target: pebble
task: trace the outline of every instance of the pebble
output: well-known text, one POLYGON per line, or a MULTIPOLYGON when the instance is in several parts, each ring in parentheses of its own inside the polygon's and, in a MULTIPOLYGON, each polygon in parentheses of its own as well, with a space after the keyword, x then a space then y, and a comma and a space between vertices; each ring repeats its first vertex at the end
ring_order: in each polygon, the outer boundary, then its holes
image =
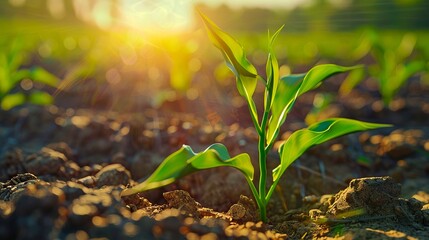
POLYGON ((125 167, 120 164, 112 164, 103 168, 97 173, 95 177, 97 180, 96 186, 99 188, 107 185, 114 186, 123 185, 125 186, 129 184, 131 178, 130 173, 125 167))
POLYGON ((27 156, 23 162, 25 169, 29 172, 34 174, 38 176, 47 174, 56 175, 67 160, 66 156, 62 153, 56 151, 49 148, 43 148, 38 152, 27 156))
POLYGON ((96 186, 96 182, 97 182, 96 178, 94 176, 90 175, 91 176, 88 176, 81 178, 77 180, 76 181, 76 182, 81 184, 87 187, 92 187, 96 186))
POLYGON ((152 203, 148 200, 140 195, 141 194, 135 194, 131 195, 122 197, 122 199, 127 206, 132 210, 132 212, 136 211, 136 210, 152 206, 152 203))
POLYGON ((244 223, 250 221, 258 221, 259 216, 257 208, 253 200, 247 197, 248 196, 241 195, 239 200, 238 203, 232 205, 228 211, 227 213, 231 216, 233 220, 244 223))
POLYGON ((24 193, 24 191, 28 185, 37 183, 39 180, 37 177, 32 174, 28 173, 24 173, 26 174, 19 174, 6 182, 1 184, 0 193, 0 200, 7 201, 13 201, 15 200, 24 193))
POLYGON ((73 151, 67 143, 63 142, 58 142, 56 143, 52 143, 47 145, 46 148, 48 148, 58 152, 63 153, 68 160, 72 160, 73 158, 73 151))

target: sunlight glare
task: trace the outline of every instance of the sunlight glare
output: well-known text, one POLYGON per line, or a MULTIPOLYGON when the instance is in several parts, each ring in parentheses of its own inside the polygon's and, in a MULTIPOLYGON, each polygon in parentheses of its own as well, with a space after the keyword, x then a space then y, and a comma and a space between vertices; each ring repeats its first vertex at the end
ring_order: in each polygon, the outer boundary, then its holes
POLYGON ((128 1, 123 1, 122 11, 123 23, 131 27, 148 32, 159 33, 167 32, 168 33, 183 31, 191 27, 192 17, 192 4, 190 0, 179 0, 175 1, 165 0, 130 0, 128 1))

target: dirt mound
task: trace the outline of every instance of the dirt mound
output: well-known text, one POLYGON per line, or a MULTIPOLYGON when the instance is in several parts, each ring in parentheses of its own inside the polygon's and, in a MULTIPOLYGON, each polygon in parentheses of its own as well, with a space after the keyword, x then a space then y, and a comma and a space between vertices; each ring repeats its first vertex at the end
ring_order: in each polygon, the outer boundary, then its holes
POLYGON ((394 237, 405 238, 425 239, 429 238, 429 211, 423 207, 424 203, 414 198, 406 199, 399 197, 401 192, 401 186, 393 181, 391 177, 367 177, 369 178, 353 179, 347 188, 334 195, 329 197, 321 198, 319 209, 311 209, 309 213, 310 218, 315 222, 321 224, 325 230, 324 232, 315 233, 316 237, 337 237, 342 236, 353 239, 380 239, 394 237))

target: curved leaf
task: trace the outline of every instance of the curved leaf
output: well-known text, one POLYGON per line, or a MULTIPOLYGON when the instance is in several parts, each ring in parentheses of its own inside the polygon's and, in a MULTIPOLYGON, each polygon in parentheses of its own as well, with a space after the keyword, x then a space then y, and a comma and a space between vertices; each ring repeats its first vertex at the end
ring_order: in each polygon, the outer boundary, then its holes
POLYGON ((324 64, 313 67, 305 74, 299 74, 289 75, 281 78, 279 84, 274 100, 272 108, 272 112, 267 131, 267 142, 269 146, 274 141, 278 134, 280 127, 284 122, 296 99, 301 95, 318 87, 322 81, 335 74, 344 72, 358 68, 356 67, 345 67, 333 64, 324 64))
POLYGON ((266 111, 271 108, 273 101, 275 95, 278 87, 279 77, 279 67, 278 62, 273 49, 273 45, 275 40, 281 31, 283 29, 284 25, 282 27, 278 29, 270 39, 270 42, 268 46, 269 53, 266 65, 267 83, 267 91, 265 91, 265 96, 264 100, 265 100, 266 111), (266 107, 268 99, 270 103, 270 106, 267 106, 266 107))
POLYGON ((53 100, 53 97, 48 93, 40 91, 34 91, 28 96, 28 100, 27 101, 33 104, 42 105, 47 105, 52 104, 53 100))
POLYGON ((273 170, 273 182, 280 178, 289 165, 295 161, 299 157, 309 148, 315 145, 317 145, 332 139, 343 135, 355 132, 392 126, 388 124, 380 124, 364 122, 356 120, 341 118, 332 118, 313 124, 307 128, 302 129, 295 132, 279 147, 280 165, 273 170))
POLYGON ((38 82, 51 86, 56 86, 58 82, 59 81, 57 77, 51 73, 40 67, 35 67, 30 70, 30 76, 29 76, 33 81, 38 82))
POLYGON ((254 78, 256 78, 257 74, 256 68, 248 61, 246 57, 243 49, 241 45, 234 39, 228 34, 223 31, 213 22, 206 16, 200 12, 199 14, 202 18, 207 30, 209 36, 212 42, 217 48, 221 50, 228 65, 237 77, 239 75, 254 78))
POLYGON ((28 78, 35 82, 37 82, 45 84, 51 86, 56 86, 59 81, 59 80, 56 76, 51 73, 40 67, 34 67, 30 69, 22 69, 15 71, 12 75, 11 83, 14 85, 18 83, 20 81, 26 78, 28 78))
POLYGON ((12 93, 14 94, 9 94, 5 95, 1 100, 0 98, 0 105, 3 110, 9 110, 17 106, 21 105, 25 103, 26 99, 25 95, 22 93, 12 93))
POLYGON ((399 90, 407 81, 411 77, 415 74, 421 71, 424 71, 425 67, 425 63, 422 61, 413 61, 406 64, 397 64, 388 77, 384 78, 387 79, 379 84, 382 84, 380 88, 382 95, 383 100, 386 107, 391 102, 396 94, 399 90))
POLYGON ((343 82, 340 87, 339 92, 341 95, 345 95, 349 94, 352 90, 354 88, 361 82, 363 81, 366 75, 366 69, 364 68, 358 68, 351 71, 343 82))
POLYGON ((249 181, 253 179, 254 169, 248 154, 240 154, 232 158, 230 156, 225 146, 221 144, 217 143, 210 146, 202 152, 196 153, 192 150, 190 146, 183 145, 182 148, 168 156, 154 172, 152 175, 143 182, 131 188, 126 189, 122 192, 122 196, 131 195, 140 192, 160 187, 167 185, 175 181, 179 178, 195 172, 199 170, 225 166, 233 167, 241 171, 249 181))
POLYGON ((199 13, 202 18, 208 33, 209 37, 214 45, 221 51, 228 67, 233 72, 236 77, 237 88, 240 95, 245 98, 249 106, 253 118, 256 125, 258 120, 256 107, 252 97, 256 89, 258 76, 256 68, 249 62, 241 45, 228 34, 223 31, 205 15, 200 12, 199 13))

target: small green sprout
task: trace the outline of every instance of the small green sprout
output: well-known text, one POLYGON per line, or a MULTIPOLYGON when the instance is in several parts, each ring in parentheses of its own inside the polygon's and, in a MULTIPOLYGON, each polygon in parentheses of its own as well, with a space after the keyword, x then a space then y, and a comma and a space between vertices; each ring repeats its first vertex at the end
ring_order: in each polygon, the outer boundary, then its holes
POLYGON ((383 43, 375 31, 369 31, 366 34, 358 50, 356 55, 361 58, 365 56, 369 53, 372 55, 376 62, 368 67, 368 69, 360 68, 352 70, 349 75, 340 87, 340 93, 344 95, 348 94, 353 88, 365 79, 368 75, 373 77, 377 82, 380 94, 382 98, 383 102, 386 107, 390 104, 396 94, 400 89, 412 76, 418 73, 422 73, 427 70, 426 62, 422 59, 413 58, 412 54, 414 52, 417 40, 416 36, 410 33, 404 35, 399 45, 395 49, 383 43))
POLYGON ((229 68, 235 75, 238 92, 247 102, 254 125, 259 136, 258 146, 259 156, 259 184, 257 189, 253 182, 254 170, 250 157, 246 152, 233 157, 230 156, 225 146, 219 143, 215 143, 202 152, 196 153, 189 146, 185 145, 179 150, 173 153, 165 159, 152 175, 143 182, 131 188, 126 189, 122 192, 123 196, 129 195, 167 185, 186 175, 200 170, 223 166, 227 166, 235 168, 242 172, 248 184, 257 203, 262 221, 267 222, 266 209, 267 205, 281 177, 289 166, 305 152, 308 148, 346 134, 354 132, 390 126, 386 124, 377 124, 342 118, 332 118, 315 123, 306 128, 296 131, 279 147, 280 163, 272 172, 273 183, 267 188, 267 154, 271 149, 288 114, 291 110, 297 98, 306 92, 316 88, 329 76, 355 69, 355 67, 343 67, 331 64, 321 65, 315 67, 305 74, 289 75, 279 78, 279 66, 272 47, 277 36, 280 32, 281 28, 270 37, 269 52, 266 67, 267 80, 263 79, 257 72, 256 68, 247 60, 243 48, 231 36, 224 32, 209 19, 205 15, 201 14, 210 38, 216 47, 220 49, 229 68), (265 84, 264 111, 260 121, 256 107, 252 97, 259 79, 265 84))
POLYGON ((25 80, 32 85, 32 82, 36 82, 51 86, 56 86, 58 82, 58 78, 41 67, 23 68, 22 66, 29 56, 29 53, 24 39, 17 38, 7 44, 0 46, 1 50, 0 55, 0 108, 4 110, 8 110, 16 106, 24 104, 26 101, 35 104, 44 105, 52 103, 52 96, 45 92, 32 90, 31 92, 20 91, 14 92, 17 85, 21 83, 21 81, 25 80))

